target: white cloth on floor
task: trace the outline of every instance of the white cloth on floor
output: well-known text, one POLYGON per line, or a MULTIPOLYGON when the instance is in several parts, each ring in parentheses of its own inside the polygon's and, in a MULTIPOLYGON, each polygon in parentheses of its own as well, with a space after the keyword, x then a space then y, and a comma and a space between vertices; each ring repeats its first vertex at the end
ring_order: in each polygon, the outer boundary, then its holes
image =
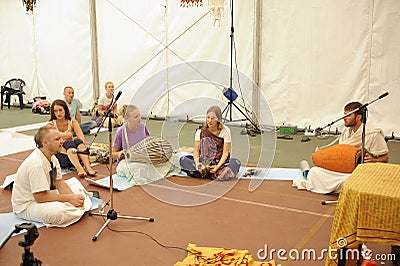
POLYGON ((322 194, 335 193, 339 193, 343 184, 351 174, 347 173, 341 173, 332 171, 319 167, 312 167, 308 173, 307 179, 297 179, 293 180, 292 186, 296 187, 299 189, 305 189, 309 191, 322 194))
POLYGON ((129 162, 125 159, 120 161, 116 168, 116 173, 120 176, 126 177, 129 182, 134 185, 145 185, 164 178, 170 175, 175 175, 180 173, 179 160, 179 156, 173 153, 171 157, 167 162, 155 165, 148 163, 129 162))

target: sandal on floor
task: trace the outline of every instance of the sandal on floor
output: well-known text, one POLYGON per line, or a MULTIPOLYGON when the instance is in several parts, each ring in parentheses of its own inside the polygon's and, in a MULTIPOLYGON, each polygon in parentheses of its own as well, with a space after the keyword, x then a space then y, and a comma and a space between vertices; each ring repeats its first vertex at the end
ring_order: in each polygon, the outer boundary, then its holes
POLYGON ((92 173, 88 172, 87 171, 87 175, 92 177, 96 176, 97 172, 97 170, 93 170, 93 172, 92 173))
POLYGON ((277 139, 292 140, 294 140, 292 139, 294 138, 289 135, 285 135, 281 136, 277 136, 277 139))
POLYGON ((247 129, 247 134, 253 137, 256 136, 256 132, 255 131, 251 129, 247 129))

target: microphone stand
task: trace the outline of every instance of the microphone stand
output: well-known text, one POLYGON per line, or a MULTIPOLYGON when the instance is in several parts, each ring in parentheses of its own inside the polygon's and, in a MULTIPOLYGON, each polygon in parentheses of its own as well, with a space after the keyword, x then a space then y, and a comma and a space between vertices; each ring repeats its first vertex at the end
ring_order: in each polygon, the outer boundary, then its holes
MULTIPOLYGON (((371 101, 366 103, 358 108, 350 112, 338 119, 330 123, 324 127, 322 128, 317 128, 316 131, 320 131, 329 126, 329 127, 335 123, 356 112, 360 110, 362 111, 362 121, 363 125, 362 130, 362 137, 361 158, 361 163, 364 163, 365 149, 365 133, 367 118, 367 114, 368 112, 366 107, 376 101, 388 96, 389 92, 385 92, 377 98, 371 101)), ((337 201, 325 201, 321 202, 322 205, 333 204, 331 203, 336 203, 339 201, 335 200, 337 201)))
POLYGON ((110 106, 105 115, 102 121, 101 126, 102 126, 104 122, 108 117, 109 121, 108 127, 109 137, 109 169, 110 191, 110 208, 106 215, 103 212, 103 206, 97 213, 89 212, 89 216, 99 216, 108 217, 104 224, 94 236, 93 235, 92 242, 96 241, 98 237, 104 229, 112 220, 116 220, 118 218, 145 220, 152 222, 154 222, 154 218, 146 217, 130 216, 126 216, 118 215, 114 208, 113 193, 113 180, 112 167, 113 163, 112 154, 112 128, 113 130, 112 122, 112 118, 110 114, 114 106, 120 95, 120 94, 116 96, 116 100, 111 102, 110 106))
POLYGON ((229 101, 225 108, 223 109, 222 114, 226 111, 228 112, 225 115, 225 121, 229 110, 229 121, 232 122, 232 106, 234 106, 246 119, 243 120, 248 120, 254 128, 257 133, 261 133, 261 129, 259 127, 256 123, 256 122, 251 119, 234 103, 233 96, 233 56, 234 34, 234 14, 233 9, 234 11, 233 4, 234 0, 231 0, 231 19, 230 50, 230 85, 228 89, 229 95, 229 101))

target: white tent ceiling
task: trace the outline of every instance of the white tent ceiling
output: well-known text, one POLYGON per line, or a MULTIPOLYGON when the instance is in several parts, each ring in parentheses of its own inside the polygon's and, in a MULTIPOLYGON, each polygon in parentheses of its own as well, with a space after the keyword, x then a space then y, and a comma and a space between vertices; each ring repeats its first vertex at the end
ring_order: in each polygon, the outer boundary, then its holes
MULTIPOLYGON (((230 1, 225 0, 225 10, 220 26, 213 26, 207 2, 201 7, 181 8, 178 0, 125 1, 121 0, 76 0, 62 1, 38 0, 34 14, 27 14, 20 0, 0 0, 0 83, 5 83, 9 78, 18 77, 26 81, 27 101, 36 96, 46 96, 51 100, 61 98, 63 88, 69 84, 76 89, 76 95, 88 109, 99 94, 104 93, 103 83, 110 80, 123 92, 118 105, 132 102, 142 108, 142 113, 160 116, 176 115, 193 117, 203 115, 210 102, 217 103, 223 107, 228 103, 221 91, 230 84, 230 43, 231 24, 230 1), (192 73, 188 70, 196 65, 192 73)), ((254 109, 262 125, 271 123, 270 109, 276 125, 291 124, 301 127, 315 127, 324 126, 342 115, 342 108, 347 102, 355 100, 368 103, 388 90, 389 96, 370 105, 368 122, 383 128, 387 135, 400 133, 400 84, 400 0, 335 1, 307 0, 264 0, 242 1, 234 0, 234 67, 232 84, 235 90, 244 97, 247 108, 254 109)), ((234 110, 234 116, 240 118, 241 114, 234 110)), ((333 127, 343 127, 341 121, 333 127)))

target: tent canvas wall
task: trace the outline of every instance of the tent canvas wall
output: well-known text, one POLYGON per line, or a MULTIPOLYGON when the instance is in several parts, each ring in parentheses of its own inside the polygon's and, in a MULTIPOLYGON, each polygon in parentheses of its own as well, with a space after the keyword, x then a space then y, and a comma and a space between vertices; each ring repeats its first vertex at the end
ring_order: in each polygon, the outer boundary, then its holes
MULTIPOLYGON (((164 117, 172 114, 194 116, 203 115, 210 102, 217 102, 223 107, 228 102, 221 92, 229 83, 230 51, 231 1, 225 1, 223 17, 219 26, 214 27, 207 1, 200 7, 181 8, 179 0, 124 1, 120 0, 76 0, 62 1, 38 0, 33 15, 25 11, 20 0, 1 0, 0 5, 0 83, 5 83, 9 78, 18 77, 24 79, 28 85, 26 98, 31 99, 36 96, 45 95, 51 100, 61 98, 63 88, 69 84, 76 89, 76 95, 88 109, 98 95, 104 93, 104 82, 111 80, 123 93, 118 105, 132 102, 142 108, 142 113, 164 117), (213 63, 220 80, 207 82, 197 80, 189 74, 176 85, 175 78, 180 75, 175 66, 199 61, 213 63)), ((256 112, 261 124, 269 124, 272 117, 262 112, 271 110, 275 125, 288 124, 317 127, 325 125, 342 115, 344 103, 354 100, 369 102, 388 90, 389 96, 370 106, 368 123, 372 123, 384 129, 386 135, 400 134, 400 107, 397 103, 400 99, 400 2, 396 0, 340 1, 307 0, 303 1, 283 0, 264 0, 242 1, 234 0, 233 4, 234 22, 234 89, 245 98, 245 105, 256 112)), ((242 116, 235 110, 235 117, 242 116)))

